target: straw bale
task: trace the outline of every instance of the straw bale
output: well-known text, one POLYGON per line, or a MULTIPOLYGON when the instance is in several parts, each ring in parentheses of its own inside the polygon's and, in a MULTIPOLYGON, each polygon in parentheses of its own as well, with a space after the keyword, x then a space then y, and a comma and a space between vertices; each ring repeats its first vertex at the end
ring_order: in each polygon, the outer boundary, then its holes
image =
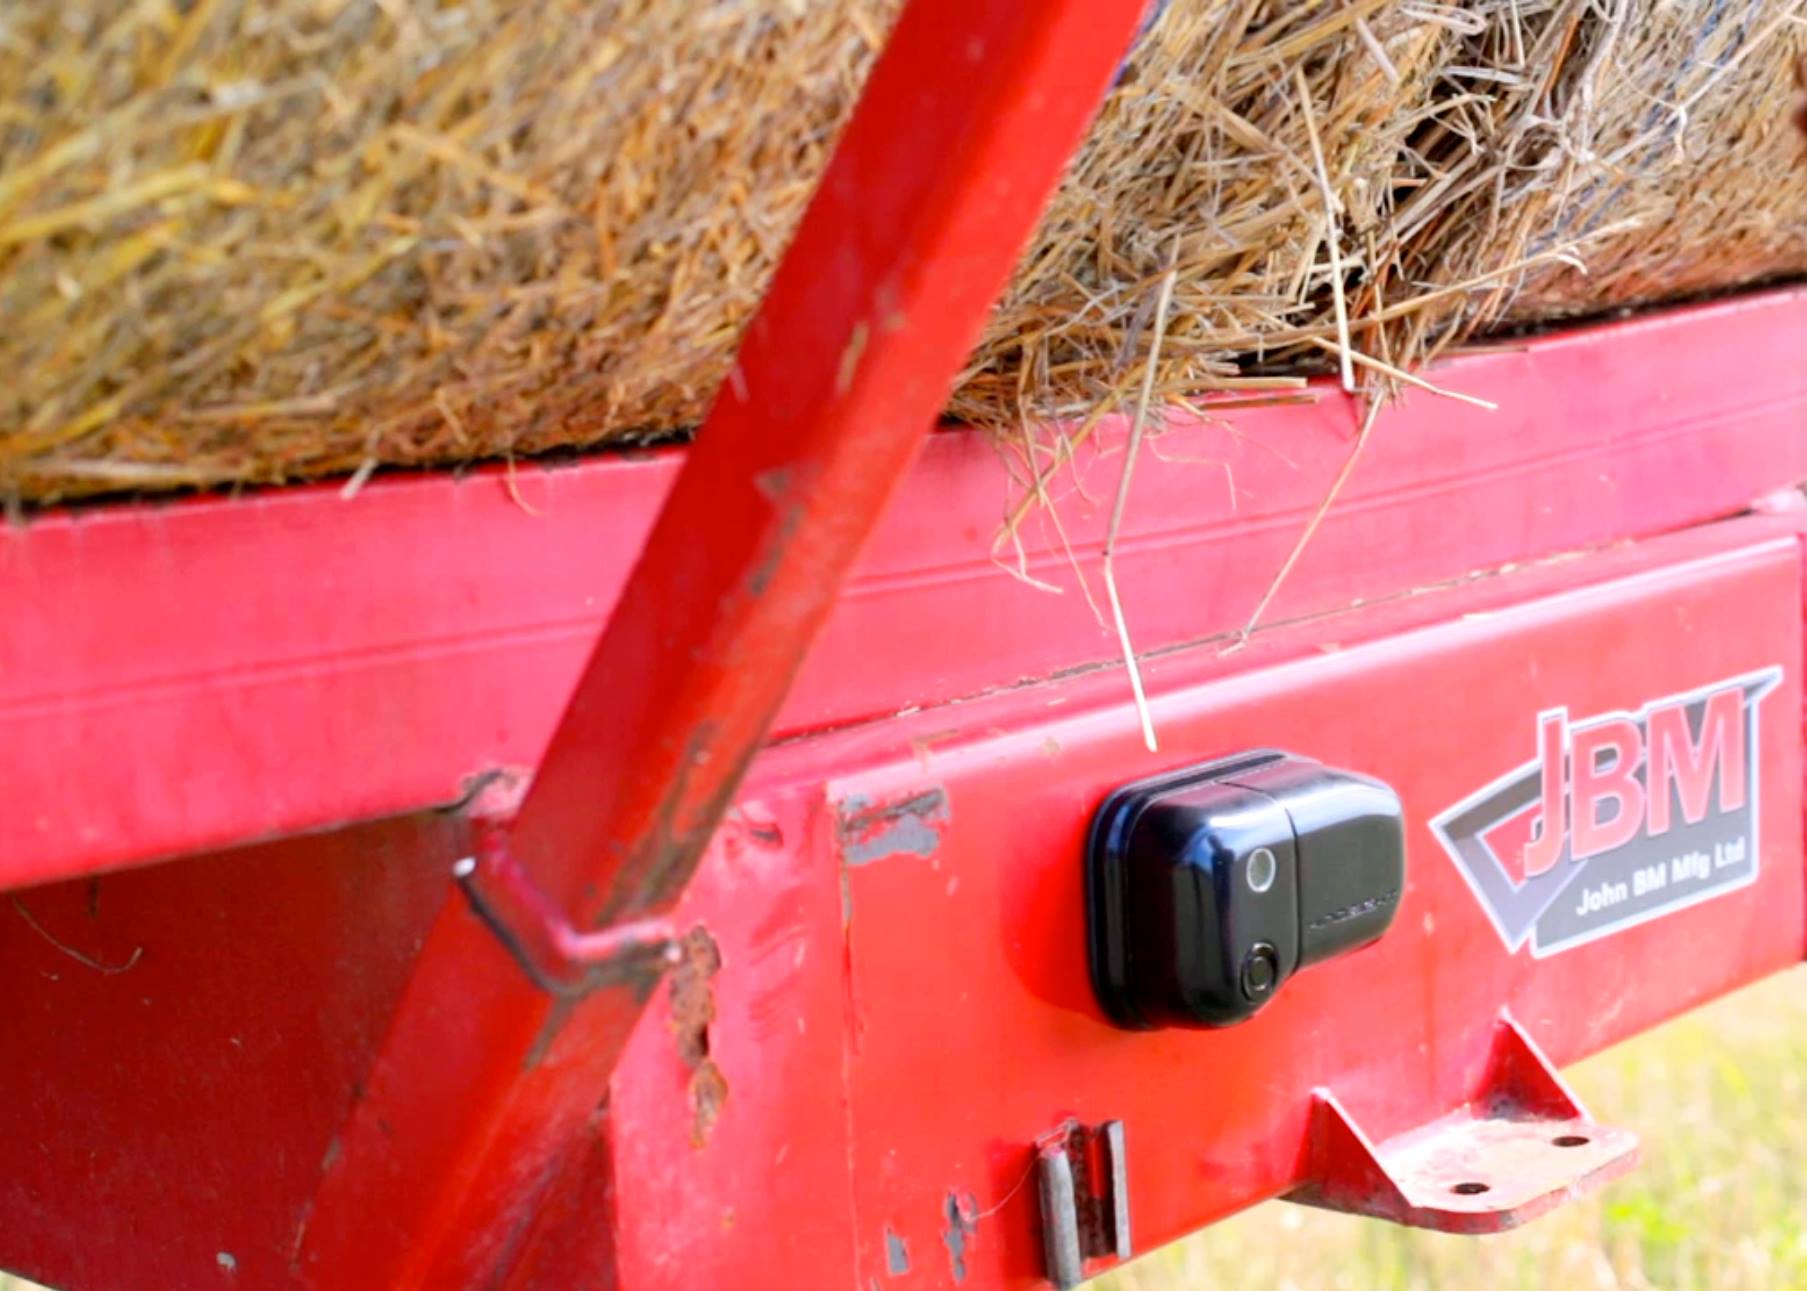
MULTIPOLYGON (((899 0, 12 0, 0 9, 0 371, 0 493, 42 501, 123 488, 277 482, 382 464, 449 463, 678 433, 699 421, 893 19, 899 0)), ((1401 365, 1471 334, 1797 274, 1807 270, 1807 171, 1789 127, 1792 64, 1807 48, 1806 0, 1172 0, 1129 61, 952 398, 951 412, 988 425, 1044 424, 1120 406, 1139 381, 1157 282, 1177 267, 1155 390, 1164 401, 1231 389, 1259 399, 1277 374, 1324 368, 1340 295, 1355 346, 1401 365)))

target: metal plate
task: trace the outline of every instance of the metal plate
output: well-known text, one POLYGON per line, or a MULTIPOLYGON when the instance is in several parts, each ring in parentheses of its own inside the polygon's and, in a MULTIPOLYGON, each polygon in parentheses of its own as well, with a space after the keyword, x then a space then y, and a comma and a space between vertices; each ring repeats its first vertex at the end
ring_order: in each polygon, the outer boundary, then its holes
MULTIPOLYGON (((1327 1086, 1377 1139, 1423 1126, 1480 1093, 1495 1016, 1506 1006, 1559 1063, 1574 1059, 1801 957, 1800 555, 1795 537, 1753 542, 1764 522, 1749 522, 1542 572, 1571 589, 1515 606, 1452 592, 1439 598, 1442 622, 1410 630, 1388 630, 1428 605, 1396 605, 1225 658, 1176 658, 1152 670, 1162 753, 1143 752, 1126 702, 1092 708, 1102 689, 1123 695, 1115 675, 1090 688, 1030 689, 928 716, 889 737, 896 759, 831 784, 831 803, 866 820, 889 804, 936 802, 934 818, 905 812, 846 862, 851 1023, 848 1068, 861 1277, 884 1276, 883 1233, 922 1251, 942 1248, 950 1196, 985 1217, 964 1245, 964 1267, 979 1285, 1019 1285, 1042 1268, 1032 1189, 1018 1192, 1036 1138, 1064 1120, 1125 1122, 1139 1246, 1146 1249, 1299 1182, 1313 1087, 1327 1086), (1408 886, 1393 930, 1376 946, 1299 974, 1261 1016, 1231 1032, 1130 1034, 1106 1026, 1089 992, 1082 941, 1080 844, 1091 809, 1122 781, 1244 747, 1277 745, 1384 778, 1407 803, 1408 886), (1510 954, 1426 823, 1441 808, 1522 761, 1534 747, 1538 712, 1561 704, 1576 716, 1637 708, 1647 699, 1776 665, 1784 677, 1765 705, 1760 745, 1763 855, 1757 881, 1545 960, 1510 954), (1622 576, 1585 587, 1604 567, 1622 576)), ((946 1259, 913 1265, 914 1286, 954 1285, 946 1259)))

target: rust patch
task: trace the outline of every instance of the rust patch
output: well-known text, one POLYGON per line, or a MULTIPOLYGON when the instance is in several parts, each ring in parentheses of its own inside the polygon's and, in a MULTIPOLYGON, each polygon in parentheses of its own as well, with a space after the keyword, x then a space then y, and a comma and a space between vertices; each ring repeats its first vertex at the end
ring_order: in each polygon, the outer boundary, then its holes
POLYGON ((1094 1151, 1088 1134, 1081 1128, 1069 1137, 1067 1152, 1071 1164, 1080 1250, 1087 1255, 1100 1254, 1110 1249, 1110 1232, 1107 1205, 1099 1180, 1094 1179, 1094 1151))
POLYGON ((975 1234, 978 1214, 976 1199, 969 1193, 964 1196, 950 1191, 945 1200, 944 1215, 946 1223, 943 1233, 943 1240, 948 1252, 951 1275, 955 1283, 962 1283, 967 1275, 966 1257, 968 1246, 975 1234))
POLYGON ((729 1093, 728 1083, 710 1053, 710 1028, 717 1015, 711 982, 722 965, 718 946, 705 928, 698 924, 680 942, 681 958, 672 971, 670 1028, 676 1040, 679 1057, 691 1071, 689 1091, 693 1112, 691 1140, 693 1147, 704 1147, 729 1093))
POLYGON ((1037 1141, 1038 1152, 1056 1147, 1068 1162, 1071 1172, 1075 1221, 1079 1250, 1087 1258, 1112 1254, 1117 1249, 1114 1187, 1107 1155, 1105 1127, 1088 1126, 1071 1121, 1037 1141))
POLYGON ((706 1058, 692 1075, 690 1090, 694 1113, 691 1138, 692 1146, 700 1148, 705 1145, 729 1093, 727 1081, 712 1059, 706 1058))
POLYGON ((850 795, 839 803, 837 833, 843 860, 847 866, 861 866, 899 855, 930 857, 937 853, 944 831, 951 822, 951 812, 945 788, 936 785, 896 801, 876 804, 863 795, 850 795))

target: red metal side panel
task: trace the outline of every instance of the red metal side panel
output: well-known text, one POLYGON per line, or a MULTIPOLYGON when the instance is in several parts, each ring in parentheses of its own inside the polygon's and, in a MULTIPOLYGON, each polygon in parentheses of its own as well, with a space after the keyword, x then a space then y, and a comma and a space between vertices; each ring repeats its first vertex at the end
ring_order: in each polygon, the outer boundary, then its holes
MULTIPOLYGON (((1126 1119, 1136 1248, 1141 1251, 1296 1181, 1310 1085, 1325 1084, 1377 1135, 1430 1119, 1474 1091, 1492 1018, 1503 1003, 1553 1057, 1566 1062, 1802 956, 1801 541, 1796 518, 1740 520, 1282 628, 1227 656, 1205 646, 1149 663, 1162 754, 1142 751, 1118 672, 1110 668, 779 746, 764 755, 738 812, 718 836, 681 911, 681 927, 708 930, 720 968, 661 985, 584 1135, 610 1128, 613 1179, 571 1166, 539 1269, 541 1286, 571 1287, 610 1243, 629 1291, 780 1282, 795 1288, 950 1286, 1026 1286, 1040 1268, 1029 1143, 1068 1116, 1126 1119), (1106 790, 1149 771, 1253 744, 1277 744, 1392 780, 1408 804, 1409 887, 1398 923, 1379 946, 1303 973, 1250 1025, 1223 1033, 1130 1035, 1104 1026, 1086 988, 1079 916, 1079 835, 1106 790), (1430 817, 1534 755, 1537 713, 1561 703, 1577 720, 1777 663, 1786 678, 1760 705, 1761 869, 1756 884, 1559 955, 1510 954, 1426 826, 1430 817)), ((431 816, 22 893, 25 916, 0 905, 0 975, 12 1023, 0 1097, 33 1131, 0 1142, 0 1263, 66 1288, 279 1287, 306 1281, 294 1261, 320 1180, 340 1159, 333 1136, 356 1098, 457 844, 455 819, 431 816)), ((453 1117, 463 1085, 451 1056, 415 1097, 453 1117)), ((499 976, 515 969, 478 928, 499 976)), ((469 1011, 445 1001, 448 1035, 469 1011)))
MULTIPOLYGON (((0 639, 0 885, 18 884, 450 801, 487 768, 534 765, 675 473, 677 452, 517 471, 518 505, 500 471, 379 478, 349 502, 333 486, 52 515, 0 530, 0 603, 9 606, 0 639)), ((1417 394, 1383 417, 1350 486, 1269 613, 1274 622, 1516 561, 1700 522, 1807 477, 1806 294, 1796 289, 1605 326, 1441 364, 1435 380, 1500 402, 1497 414, 1417 394)), ((1012 579, 986 553, 1010 487, 1005 467, 981 436, 935 435, 867 549, 778 721, 781 734, 820 728, 1113 657, 1116 646, 1073 586, 1066 551, 1052 527, 1033 519, 1023 531, 1027 569, 1069 589, 1056 597, 1012 579), (876 640, 888 643, 885 667, 872 667, 876 640)), ((1138 473, 1116 566, 1135 639, 1146 650, 1241 627, 1349 448, 1352 413, 1339 395, 1317 406, 1240 412, 1229 427, 1176 424, 1147 451, 1176 460, 1138 473)), ((1105 514, 1062 478, 1055 486, 1075 555, 1094 576, 1105 514)), ((1085 490, 1108 501, 1121 457, 1081 453, 1085 490)), ((1108 425, 1099 438, 1118 448, 1122 427, 1108 425)))
POLYGON ((1144 754, 1123 705, 1067 715, 1064 694, 1034 690, 927 717, 894 735, 894 761, 830 783, 831 808, 844 821, 871 821, 874 805, 915 803, 872 834, 858 824, 844 835, 851 1003, 849 1073, 861 1279, 886 1277, 907 1247, 910 1286, 1027 1285, 1041 1270, 1029 1144, 1065 1119, 1125 1121, 1136 1245, 1144 1250, 1300 1181, 1310 1089, 1326 1085, 1373 1135, 1403 1132, 1474 1096, 1503 1005, 1557 1061, 1565 1063, 1802 957, 1800 543, 1792 536, 1749 542, 1763 529, 1735 525, 1680 545, 1650 544, 1617 581, 1493 611, 1447 596, 1439 625, 1338 648, 1379 628, 1400 606, 1267 648, 1275 654, 1176 662, 1152 679, 1164 752, 1144 754), (1086 818, 1108 788, 1155 769, 1269 745, 1382 777, 1401 791, 1408 813, 1408 886, 1395 927, 1378 946, 1302 974, 1254 1021, 1227 1032, 1130 1034, 1105 1026, 1090 995, 1081 940, 1081 847, 1086 818), (1543 959, 1510 953, 1427 822, 1536 755, 1538 713, 1561 706, 1577 721, 1774 668, 1782 679, 1759 706, 1761 866, 1754 883, 1543 959))

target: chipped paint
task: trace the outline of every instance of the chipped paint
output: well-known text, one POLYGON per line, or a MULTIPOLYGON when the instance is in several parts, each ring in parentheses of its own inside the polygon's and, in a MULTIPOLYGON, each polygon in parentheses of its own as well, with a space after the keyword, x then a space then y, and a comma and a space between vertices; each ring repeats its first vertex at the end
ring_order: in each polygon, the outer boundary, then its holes
POLYGON ((911 1267, 907 1241, 887 1226, 884 1232, 887 1270, 891 1277, 899 1277, 908 1273, 911 1267))
POLYGON ((950 1191, 945 1201, 944 1210, 947 1225, 943 1232, 943 1241, 947 1248, 952 1278, 957 1283, 963 1282, 967 1275, 966 1256, 968 1245, 975 1234, 978 1215, 976 1199, 969 1193, 964 1196, 950 1191))
POLYGON ((690 1069, 689 1092, 693 1110, 691 1133, 692 1147, 704 1147, 728 1097, 728 1082, 711 1054, 710 1029, 717 1015, 711 982, 723 963, 718 946, 704 927, 698 925, 681 942, 682 959, 671 974, 671 1030, 676 1040, 680 1060, 690 1069))
POLYGON ((767 500, 775 504, 784 500, 793 487, 793 470, 783 465, 778 465, 758 472, 754 477, 755 488, 767 500))
MULTIPOLYGON (((938 745, 958 739, 963 732, 957 727, 928 733, 928 734, 910 739, 910 745, 920 767, 925 774, 929 772, 938 745)), ((912 710, 907 709, 899 712, 897 716, 901 717, 909 714, 912 710)))
POLYGON ((938 851, 943 833, 951 822, 951 811, 945 789, 937 784, 895 802, 876 804, 863 795, 849 795, 840 802, 837 815, 839 841, 844 862, 850 867, 866 865, 899 855, 931 857, 938 851))
POLYGON ((782 829, 765 805, 754 802, 740 802, 730 807, 723 817, 723 828, 718 831, 718 837, 724 844, 730 855, 737 855, 746 848, 769 852, 780 850, 785 841, 782 829))
POLYGON ((854 323, 838 364, 835 383, 836 395, 846 395, 852 388, 860 363, 870 339, 870 326, 862 319, 854 323))

